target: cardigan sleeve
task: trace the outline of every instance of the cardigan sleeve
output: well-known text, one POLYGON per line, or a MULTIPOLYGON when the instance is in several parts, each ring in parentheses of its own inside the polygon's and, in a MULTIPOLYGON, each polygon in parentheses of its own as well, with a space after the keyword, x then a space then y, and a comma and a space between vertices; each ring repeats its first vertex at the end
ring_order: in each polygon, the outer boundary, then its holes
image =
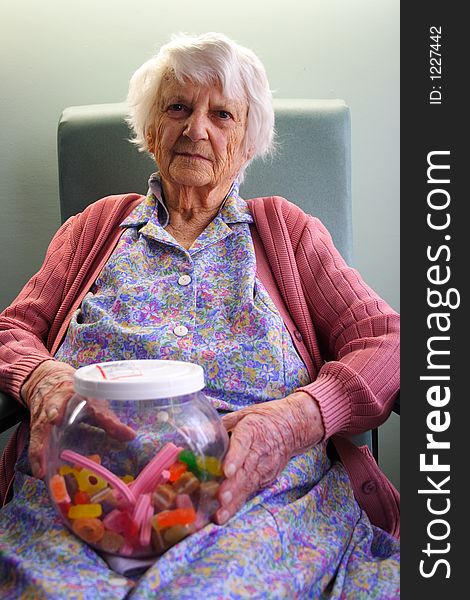
POLYGON ((23 382, 35 367, 52 357, 46 347, 46 341, 51 324, 60 307, 74 254, 76 249, 76 240, 73 234, 73 216, 55 234, 47 250, 43 264, 37 273, 30 279, 10 306, 0 314, 0 380, 2 390, 18 399, 23 382))
POLYGON ((301 389, 314 397, 319 404, 324 422, 326 438, 336 434, 350 434, 359 433, 378 426, 389 416, 399 389, 399 315, 364 282, 356 270, 348 266, 335 247, 329 233, 319 220, 308 216, 294 249, 296 262, 309 312, 325 361, 314 381, 301 389))

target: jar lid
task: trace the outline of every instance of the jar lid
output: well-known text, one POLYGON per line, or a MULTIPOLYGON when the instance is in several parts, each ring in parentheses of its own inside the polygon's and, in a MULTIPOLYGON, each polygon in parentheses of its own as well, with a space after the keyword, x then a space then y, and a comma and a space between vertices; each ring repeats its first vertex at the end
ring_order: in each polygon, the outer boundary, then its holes
POLYGON ((183 395, 197 392, 204 387, 204 373, 202 367, 194 363, 170 360, 129 360, 98 363, 79 368, 74 375, 74 388, 77 393, 86 397, 93 397, 114 400, 137 400, 158 399, 183 395))

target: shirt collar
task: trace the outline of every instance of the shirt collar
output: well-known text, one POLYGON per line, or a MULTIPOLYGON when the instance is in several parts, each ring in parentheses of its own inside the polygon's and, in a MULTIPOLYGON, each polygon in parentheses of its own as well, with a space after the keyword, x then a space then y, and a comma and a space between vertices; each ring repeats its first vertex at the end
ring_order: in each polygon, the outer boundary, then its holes
MULTIPOLYGON (((121 224, 122 227, 140 227, 151 220, 154 221, 163 228, 167 226, 169 222, 169 214, 165 204, 161 183, 158 173, 153 173, 150 177, 148 182, 149 188, 146 197, 128 216, 121 224)), ((232 184, 228 193, 222 203, 216 218, 220 217, 226 224, 230 224, 243 222, 248 223, 252 223, 253 219, 247 203, 239 196, 239 184, 236 179, 232 184)))

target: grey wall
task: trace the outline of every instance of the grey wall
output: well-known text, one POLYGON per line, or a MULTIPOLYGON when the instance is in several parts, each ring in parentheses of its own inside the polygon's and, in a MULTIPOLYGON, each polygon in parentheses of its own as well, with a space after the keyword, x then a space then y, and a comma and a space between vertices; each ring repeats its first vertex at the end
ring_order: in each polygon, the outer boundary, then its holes
MULTIPOLYGON (((174 4, 150 0, 42 0, 17 0, 3 4, 0 31, 1 64, 0 125, 0 309, 10 303, 29 276, 40 266, 47 243, 59 224, 58 187, 56 165, 56 124, 64 106, 124 100, 130 75, 174 31, 197 33, 212 30, 221 31, 253 49, 264 61, 276 97, 323 98, 343 98, 352 109, 353 215, 356 265, 367 282, 399 311, 399 0, 296 0, 284 3, 278 0, 240 0, 228 4, 210 0, 180 0, 174 4)), ((381 430, 381 465, 397 486, 399 479, 399 419, 394 417, 381 430)))

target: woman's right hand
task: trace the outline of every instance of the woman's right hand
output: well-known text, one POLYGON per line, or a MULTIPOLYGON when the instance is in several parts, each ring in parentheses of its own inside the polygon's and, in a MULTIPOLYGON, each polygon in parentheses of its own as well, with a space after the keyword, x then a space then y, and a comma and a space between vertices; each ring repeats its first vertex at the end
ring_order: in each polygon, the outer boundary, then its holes
MULTIPOLYGON (((61 422, 69 399, 74 395, 73 378, 76 369, 65 363, 54 360, 47 360, 36 367, 23 385, 21 391, 22 399, 30 411, 30 435, 29 458, 33 476, 43 478, 46 472, 46 450, 52 426, 61 422)), ((136 433, 129 427, 120 422, 104 401, 95 401, 90 403, 92 407, 96 421, 112 436, 122 440, 132 440, 136 433)))

